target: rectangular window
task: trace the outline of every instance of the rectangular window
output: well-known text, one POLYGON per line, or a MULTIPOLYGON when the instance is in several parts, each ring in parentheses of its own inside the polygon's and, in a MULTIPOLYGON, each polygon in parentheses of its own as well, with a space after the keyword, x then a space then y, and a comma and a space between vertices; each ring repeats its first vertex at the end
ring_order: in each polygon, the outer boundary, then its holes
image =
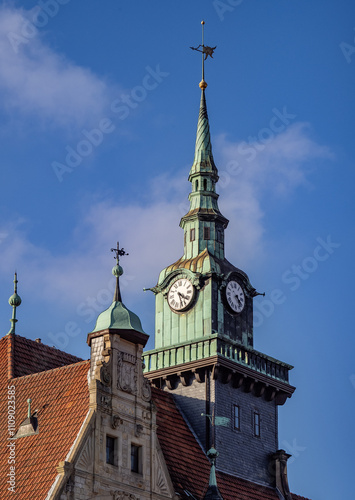
POLYGON ((259 437, 260 437, 260 415, 258 412, 254 412, 254 436, 259 437))
POLYGON ((190 231, 190 241, 194 241, 195 239, 195 230, 193 227, 190 231))
POLYGON ((209 240, 210 238, 210 227, 204 227, 204 240, 209 240))
POLYGON ((240 430, 240 409, 238 405, 234 405, 234 429, 239 430, 240 430))
POLYGON ((117 465, 117 438, 112 437, 110 436, 106 436, 106 463, 109 464, 113 465, 117 465))
POLYGON ((142 447, 137 445, 131 444, 131 471, 137 473, 141 474, 142 472, 142 447))

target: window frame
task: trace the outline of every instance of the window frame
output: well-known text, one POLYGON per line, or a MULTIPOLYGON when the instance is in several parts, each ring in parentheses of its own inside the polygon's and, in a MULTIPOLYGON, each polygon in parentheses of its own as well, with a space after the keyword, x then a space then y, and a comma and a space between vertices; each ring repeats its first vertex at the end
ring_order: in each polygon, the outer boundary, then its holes
POLYGON ((236 430, 240 431, 240 407, 238 404, 234 404, 233 407, 233 426, 234 430, 236 430), (236 420, 238 423, 238 425, 236 425, 236 420), (236 409, 237 411, 237 416, 236 413, 236 409))
POLYGON ((118 438, 114 436, 106 434, 106 464, 111 465, 117 467, 118 463, 118 456, 117 452, 118 442, 118 438), (113 447, 112 448, 108 446, 109 439, 110 440, 112 440, 113 447), (108 453, 109 451, 109 455, 108 457, 108 453))
POLYGON ((142 463, 143 465, 142 456, 142 446, 135 443, 131 443, 131 451, 130 458, 131 464, 130 462, 131 472, 132 472, 136 474, 142 474, 142 463), (136 450, 136 454, 132 454, 133 450, 136 450), (135 465, 134 467, 133 460, 135 461, 135 465))
POLYGON ((256 410, 254 410, 253 413, 253 427, 254 437, 260 438, 261 436, 261 419, 260 412, 256 410))

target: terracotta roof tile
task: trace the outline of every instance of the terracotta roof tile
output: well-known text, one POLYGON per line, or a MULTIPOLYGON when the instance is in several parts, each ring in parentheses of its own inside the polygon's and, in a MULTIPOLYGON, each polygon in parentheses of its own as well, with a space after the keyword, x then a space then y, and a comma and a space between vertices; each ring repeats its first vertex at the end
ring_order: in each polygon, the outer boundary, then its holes
MULTIPOLYGON (((27 415, 27 399, 32 398, 31 410, 38 410, 38 434, 17 439, 11 442, 15 442, 16 464, 16 498, 23 500, 44 500, 57 474, 56 468, 59 462, 64 460, 70 449, 88 412, 89 404, 89 395, 87 381, 87 374, 89 367, 89 360, 13 379, 8 382, 4 372, 7 366, 5 353, 7 348, 8 338, 0 339, 0 486, 1 498, 9 498, 10 494, 6 495, 8 486, 7 482, 9 470, 8 457, 9 457, 7 420, 8 410, 8 384, 15 386, 16 408, 15 412, 16 420, 16 430, 27 415)), ((22 347, 27 345, 28 353, 38 353, 34 341, 29 343, 23 342, 22 347)), ((52 352, 48 357, 53 361, 52 352)), ((46 366, 44 361, 39 368, 46 366)), ((45 354, 50 351, 44 349, 45 354)))
POLYGON ((14 334, 14 345, 13 349, 14 353, 14 377, 19 377, 52 369, 74 363, 82 361, 82 359, 49 346, 14 334))
MULTIPOLYGON (((9 498, 7 494, 9 465, 7 461, 9 456, 7 419, 8 401, 8 385, 14 385, 16 398, 16 430, 27 415, 27 399, 32 398, 32 411, 38 409, 38 434, 17 439, 13 441, 16 447, 16 497, 20 500, 44 500, 57 474, 56 468, 59 462, 64 460, 75 440, 89 409, 89 394, 87 380, 89 361, 84 361, 67 364, 74 359, 79 359, 49 347, 20 337, 15 339, 17 373, 39 369, 41 372, 17 377, 8 382, 8 350, 11 340, 8 335, 0 340, 0 498, 9 498), (66 365, 61 367, 51 369, 47 367, 57 363, 66 365), (43 359, 39 359, 40 352, 43 359)), ((199 499, 203 498, 208 484, 210 465, 208 460, 175 404, 173 398, 169 393, 153 388, 153 398, 157 408, 158 438, 176 491, 180 494, 182 499, 188 499, 187 491, 199 499)), ((224 500, 279 500, 275 490, 217 471, 218 485, 224 500)), ((294 500, 306 500, 301 497, 293 495, 294 500)))

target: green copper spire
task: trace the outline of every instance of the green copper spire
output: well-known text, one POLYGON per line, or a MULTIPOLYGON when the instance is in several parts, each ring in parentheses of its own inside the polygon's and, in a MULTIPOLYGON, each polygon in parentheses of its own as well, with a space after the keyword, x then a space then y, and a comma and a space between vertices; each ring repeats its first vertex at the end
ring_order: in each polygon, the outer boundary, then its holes
POLYGON ((15 334, 15 325, 18 320, 16 318, 16 309, 21 303, 21 299, 19 295, 17 293, 17 285, 18 281, 17 278, 17 274, 15 271, 14 278, 14 293, 9 299, 9 303, 13 308, 12 319, 10 320, 11 324, 11 327, 9 333, 8 331, 8 335, 11 334, 15 334))
POLYGON ((94 330, 91 333, 97 332, 108 329, 112 329, 124 331, 136 331, 145 334, 142 328, 141 322, 138 316, 126 308, 122 302, 119 281, 119 277, 123 274, 123 270, 119 263, 119 256, 128 255, 123 248, 119 249, 119 244, 117 241, 117 248, 112 248, 111 251, 115 252, 115 259, 117 260, 117 264, 112 268, 112 273, 116 278, 116 287, 112 304, 98 316, 94 330))
POLYGON ((215 461, 219 454, 216 449, 212 447, 207 453, 207 455, 210 459, 211 463, 211 468, 208 488, 203 500, 224 500, 218 489, 216 477, 215 461))
MULTIPOLYGON (((202 79, 199 85, 201 89, 201 96, 197 128, 194 160, 188 178, 192 185, 191 192, 189 196, 190 206, 189 212, 181 219, 180 225, 184 230, 184 259, 197 258, 205 249, 209 254, 222 260, 224 259, 224 230, 228 224, 228 220, 220 213, 218 205, 218 195, 215 188, 218 181, 218 171, 213 158, 209 122, 207 111, 205 92, 207 84, 204 78, 204 63, 208 56, 213 57, 213 53, 216 47, 209 47, 204 45, 203 34, 202 37, 202 45, 192 49, 202 53, 202 79)), ((205 25, 202 21, 202 30, 205 25)))

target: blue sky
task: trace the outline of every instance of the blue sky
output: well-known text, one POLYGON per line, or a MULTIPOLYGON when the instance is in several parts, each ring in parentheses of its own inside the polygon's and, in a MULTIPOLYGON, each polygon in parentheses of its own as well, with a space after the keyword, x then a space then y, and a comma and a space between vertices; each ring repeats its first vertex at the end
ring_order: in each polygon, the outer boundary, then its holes
POLYGON ((226 234, 226 258, 247 272, 253 285, 267 296, 255 298, 255 348, 295 366, 290 381, 298 390, 279 412, 280 446, 293 455, 289 468, 291 490, 313 499, 329 500, 352 497, 353 456, 350 444, 354 442, 355 381, 353 316, 354 272, 354 162, 355 4, 349 0, 280 1, 234 0, 181 2, 133 0, 129 2, 56 0, 50 9, 46 2, 2 2, 0 20, 0 208, 0 324, 4 335, 10 327, 11 309, 7 301, 12 292, 13 271, 18 269, 19 293, 24 301, 18 311, 17 333, 32 339, 36 338, 85 358, 89 356, 85 335, 94 328, 95 318, 111 301, 114 283, 110 270, 114 263, 110 250, 118 239, 130 255, 123 258, 122 292, 125 304, 140 316, 153 348, 154 318, 154 296, 141 289, 155 285, 161 269, 181 257, 184 242, 178 220, 187 211, 188 173, 192 162, 199 102, 200 57, 188 48, 201 42, 201 19, 206 19, 205 44, 217 47, 214 58, 206 63, 207 99, 214 155, 220 174, 220 210, 230 221, 226 234))

